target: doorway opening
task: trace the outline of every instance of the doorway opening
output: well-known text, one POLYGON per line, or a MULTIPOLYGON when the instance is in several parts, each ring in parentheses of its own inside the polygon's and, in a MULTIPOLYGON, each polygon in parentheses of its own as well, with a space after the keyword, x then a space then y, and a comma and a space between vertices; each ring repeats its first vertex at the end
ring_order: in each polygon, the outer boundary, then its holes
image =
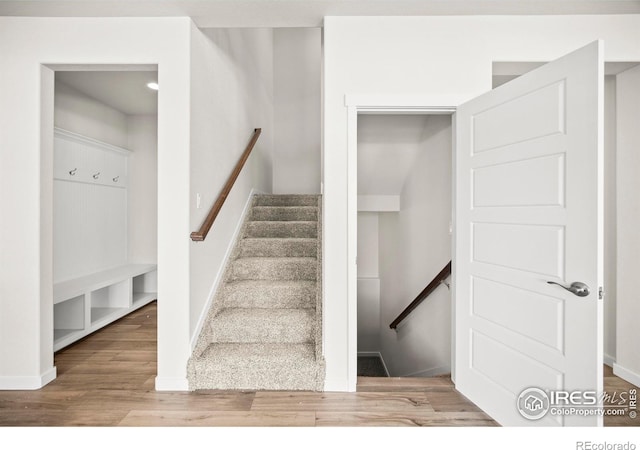
POLYGON ((52 178, 53 328, 53 352, 59 352, 88 335, 157 299, 157 110, 158 78, 157 67, 91 67, 55 67, 54 78, 53 124, 53 173, 42 175, 52 178))
POLYGON ((452 305, 448 279, 438 280, 430 294, 415 308, 406 309, 451 260, 452 162, 452 114, 399 113, 358 114, 357 130, 357 376, 420 377, 447 376, 451 373, 451 334, 452 305))

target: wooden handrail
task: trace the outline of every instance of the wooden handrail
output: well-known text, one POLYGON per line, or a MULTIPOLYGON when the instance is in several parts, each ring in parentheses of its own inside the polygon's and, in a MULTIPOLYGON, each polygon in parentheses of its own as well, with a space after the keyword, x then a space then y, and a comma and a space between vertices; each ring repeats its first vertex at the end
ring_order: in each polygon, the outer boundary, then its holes
POLYGON ((434 278, 425 288, 399 315, 390 325, 390 329, 396 329, 399 324, 403 320, 424 300, 434 291, 436 287, 446 279, 451 273, 451 260, 434 278))
POLYGON ((261 133, 261 128, 256 128, 251 139, 223 188, 217 199, 199 230, 191 233, 190 238, 194 241, 204 241, 233 186, 242 169, 261 133))

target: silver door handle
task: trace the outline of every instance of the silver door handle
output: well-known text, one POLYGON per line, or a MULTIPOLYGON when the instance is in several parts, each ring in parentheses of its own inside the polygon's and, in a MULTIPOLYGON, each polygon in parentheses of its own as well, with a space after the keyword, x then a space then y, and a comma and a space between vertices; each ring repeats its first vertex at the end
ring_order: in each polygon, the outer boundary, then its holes
POLYGON ((585 283, 579 282, 574 282, 568 287, 562 285, 562 284, 552 281, 547 281, 548 284, 552 284, 557 285, 579 297, 587 297, 590 293, 590 288, 585 283))

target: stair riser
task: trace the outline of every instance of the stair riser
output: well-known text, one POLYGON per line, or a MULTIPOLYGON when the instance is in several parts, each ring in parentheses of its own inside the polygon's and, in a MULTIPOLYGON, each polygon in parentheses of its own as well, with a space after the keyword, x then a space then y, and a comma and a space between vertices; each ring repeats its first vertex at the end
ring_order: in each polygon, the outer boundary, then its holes
POLYGON ((187 369, 190 390, 203 389, 297 390, 322 390, 323 384, 324 363, 316 360, 313 344, 264 344, 210 344, 200 356, 190 359, 187 369))
POLYGON ((317 253, 317 240, 313 239, 289 239, 283 238, 279 239, 275 238, 247 238, 242 240, 240 246, 239 257, 316 257, 317 253))
POLYGON ((316 290, 315 286, 278 287, 262 288, 258 291, 249 287, 243 288, 239 288, 227 287, 225 295, 225 307, 246 308, 314 308, 316 301, 316 290))
POLYGON ((317 238, 317 222, 287 222, 253 221, 248 223, 245 232, 244 237, 251 238, 317 238))
POLYGON ((284 196, 276 195, 272 196, 268 195, 259 195, 254 197, 253 206, 318 206, 318 196, 308 196, 304 195, 298 196, 284 196))
POLYGON ((247 280, 316 280, 317 274, 317 263, 313 260, 303 262, 283 260, 284 261, 273 262, 250 260, 239 259, 235 261, 231 267, 229 277, 229 281, 247 280))
POLYGON ((211 325, 210 332, 210 343, 289 343, 296 344, 313 342, 315 337, 315 328, 312 320, 306 320, 296 323, 273 323, 268 324, 249 321, 242 323, 234 323, 231 321, 224 323, 214 320, 211 325))
POLYGON ((217 365, 209 366, 203 363, 194 365, 192 379, 196 382, 190 382, 190 390, 209 389, 232 390, 294 390, 317 391, 321 390, 322 386, 318 384, 318 368, 313 366, 297 368, 294 375, 290 367, 275 365, 247 366, 243 365, 233 366, 227 365, 222 367, 217 365))
POLYGON ((253 210, 251 216, 253 221, 317 221, 318 217, 317 207, 275 207, 257 206, 251 209, 253 210))

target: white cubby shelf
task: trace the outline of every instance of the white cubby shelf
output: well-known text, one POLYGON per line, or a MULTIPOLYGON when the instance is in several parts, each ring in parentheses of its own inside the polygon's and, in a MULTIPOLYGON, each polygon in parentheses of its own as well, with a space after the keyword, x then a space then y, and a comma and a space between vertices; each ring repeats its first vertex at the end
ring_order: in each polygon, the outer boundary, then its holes
POLYGON ((153 264, 128 264, 57 283, 53 286, 54 320, 54 352, 59 350, 145 305, 157 298, 157 266, 153 264))

